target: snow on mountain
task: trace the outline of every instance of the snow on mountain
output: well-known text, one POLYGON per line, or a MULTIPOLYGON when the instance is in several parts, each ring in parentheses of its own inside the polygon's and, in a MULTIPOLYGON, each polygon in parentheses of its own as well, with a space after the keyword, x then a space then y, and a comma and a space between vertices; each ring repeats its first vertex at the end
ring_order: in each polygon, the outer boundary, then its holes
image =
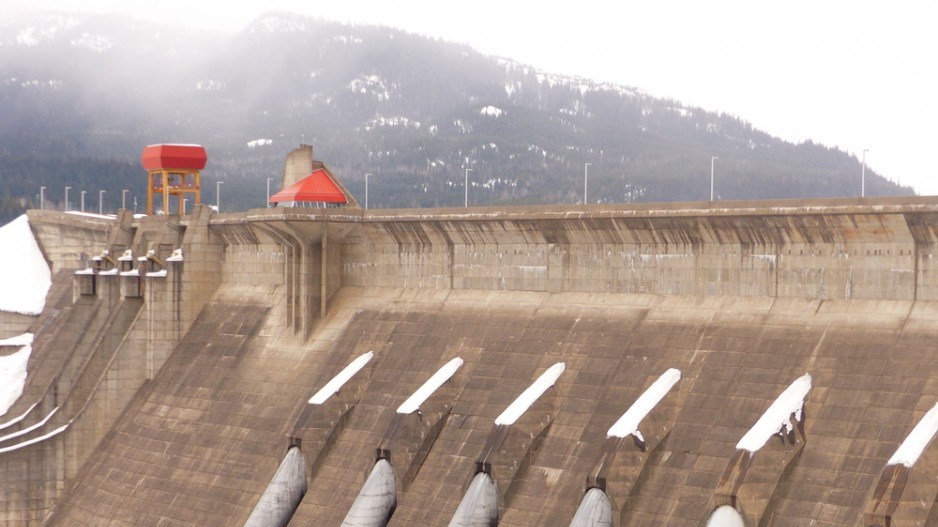
POLYGON ((51 285, 51 272, 30 229, 27 215, 22 215, 0 228, 0 303, 0 311, 4 311, 30 315, 39 315, 44 307, 46 294, 51 285))
POLYGON ((20 29, 14 38, 13 43, 23 46, 32 47, 53 41, 58 35, 80 24, 81 20, 76 17, 59 14, 46 14, 38 17, 35 25, 31 25, 20 29))
POLYGON ((366 95, 371 95, 379 101, 388 101, 391 97, 391 93, 390 88, 394 88, 393 84, 387 82, 377 75, 370 75, 366 76, 360 76, 349 83, 347 87, 350 92, 366 95))
POLYGON ((70 45, 77 47, 83 47, 96 52, 101 53, 109 50, 115 46, 111 38, 103 35, 84 32, 78 37, 70 40, 70 45))
POLYGON ((480 110, 480 115, 498 118, 502 116, 505 112, 501 109, 494 106, 490 105, 485 107, 480 110))
POLYGON ((359 129, 370 131, 383 126, 419 129, 421 125, 421 123, 402 116, 384 117, 379 115, 365 123, 365 125, 359 129))

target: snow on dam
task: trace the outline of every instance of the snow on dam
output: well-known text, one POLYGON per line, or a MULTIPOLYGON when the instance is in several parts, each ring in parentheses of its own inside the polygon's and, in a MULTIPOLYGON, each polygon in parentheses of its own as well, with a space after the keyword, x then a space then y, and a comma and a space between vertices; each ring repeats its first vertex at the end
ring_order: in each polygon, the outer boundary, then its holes
POLYGON ((684 204, 367 211, 358 209, 261 209, 222 215, 200 206, 188 216, 89 218, 30 210, 29 223, 53 273, 43 312, 31 319, 32 346, 24 389, 0 421, 0 523, 19 525, 246 525, 452 525, 703 525, 727 517, 746 525, 924 525, 938 523, 938 455, 929 413, 938 401, 938 276, 931 270, 938 248, 938 198, 684 204), (642 415, 627 433, 610 434, 610 428, 638 402, 642 415), (535 384, 540 388, 509 421, 497 419, 535 384), (289 505, 269 514, 265 494, 288 493, 289 505), (805 377, 811 382, 792 405, 776 403, 805 377), (754 427, 760 431, 759 448, 736 448, 754 427), (421 402, 404 413, 397 410, 417 393, 421 402), (889 462, 901 446, 917 454, 889 462))

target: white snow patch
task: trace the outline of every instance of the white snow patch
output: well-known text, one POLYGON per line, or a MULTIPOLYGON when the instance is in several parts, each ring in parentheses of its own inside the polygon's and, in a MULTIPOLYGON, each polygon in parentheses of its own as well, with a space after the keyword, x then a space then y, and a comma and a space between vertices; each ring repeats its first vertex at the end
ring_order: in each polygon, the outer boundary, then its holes
POLYGON ((343 44, 350 44, 348 43, 357 44, 362 43, 363 39, 353 36, 338 35, 329 39, 327 42, 335 42, 343 44))
POLYGON ((28 332, 17 336, 1 340, 0 341, 0 346, 24 346, 31 345, 34 339, 34 335, 28 332))
POLYGON ((79 37, 71 40, 70 45, 74 47, 83 47, 98 53, 102 53, 109 50, 114 47, 113 41, 108 37, 103 35, 88 33, 82 33, 79 37))
POLYGON ((69 210, 66 214, 91 218, 102 219, 115 220, 117 215, 107 214, 100 214, 82 211, 69 210))
POLYGON ((389 87, 387 81, 376 75, 361 76, 351 81, 347 87, 351 92, 366 95, 369 93, 379 101, 388 101, 391 97, 391 88, 396 86, 389 87))
POLYGON ((0 256, 0 311, 12 312, 29 315, 39 315, 43 310, 47 293, 51 285, 51 272, 30 228, 27 215, 22 215, 0 228, 0 246, 3 250, 0 256))
POLYGON ((205 80, 197 81, 195 85, 196 91, 207 92, 216 92, 223 89, 228 85, 223 81, 211 79, 207 79, 205 80))
POLYGON ((309 399, 308 403, 313 404, 320 405, 327 401, 330 397, 339 391, 345 383, 361 370, 373 357, 374 353, 370 351, 363 354, 354 360, 328 382, 314 395, 309 399))
POLYGON ((161 270, 152 272, 147 272, 145 276, 150 277, 167 277, 167 272, 166 268, 161 270))
POLYGON ((493 117, 498 118, 502 116, 505 112, 501 109, 494 106, 490 105, 485 107, 480 110, 480 115, 493 117))
MULTIPOLYGON (((38 422, 32 425, 20 430, 0 437, 0 443, 2 443, 20 436, 25 435, 32 431, 41 427, 47 422, 56 414, 60 407, 55 407, 51 412, 38 422)), ((29 409, 31 410, 35 405, 35 404, 29 409)))
POLYGON ((27 366, 30 354, 32 349, 31 345, 24 345, 16 352, 10 355, 0 356, 0 416, 5 415, 9 409, 22 394, 27 376, 27 366))
POLYGON ((261 146, 267 146, 272 145, 273 141, 272 139, 257 139, 247 142, 247 148, 255 148, 261 146))
POLYGON ((464 362, 461 358, 456 357, 443 366, 435 373, 403 403, 397 408, 397 413, 404 414, 409 414, 419 410, 420 406, 441 386, 450 379, 464 362))
POLYGON ((29 440, 22 443, 19 443, 8 447, 0 448, 0 454, 21 449, 25 447, 45 440, 55 436, 67 429, 73 421, 69 421, 68 423, 46 434, 29 440))
POLYGON ((693 116, 693 112, 685 108, 679 107, 669 107, 668 110, 672 111, 676 113, 677 113, 683 117, 689 117, 693 116))
POLYGON ((608 430, 607 437, 615 437, 622 438, 633 435, 640 440, 644 440, 639 430, 640 423, 668 393, 671 389, 681 378, 681 371, 671 367, 658 378, 608 430))
POLYGON ((458 130, 460 134, 467 134, 472 133, 473 129, 470 124, 460 119, 453 120, 453 124, 458 130))
POLYGON ((545 371, 541 376, 516 398, 495 420, 495 425, 512 425, 548 389, 553 386, 559 377, 565 371, 565 363, 558 362, 545 371))
POLYGON ((167 260, 168 261, 176 262, 184 260, 182 248, 176 248, 167 260))
POLYGON ((938 402, 922 418, 916 425, 886 464, 889 465, 902 464, 908 467, 912 467, 930 443, 938 431, 938 402))
POLYGON ((402 116, 385 117, 379 115, 365 123, 363 129, 367 131, 373 130, 377 128, 386 126, 391 127, 398 127, 418 129, 421 127, 421 122, 412 120, 402 116))
POLYGON ((784 433, 793 429, 790 419, 791 415, 795 413, 795 419, 800 421, 805 398, 811 387, 811 374, 806 374, 797 379, 784 391, 778 397, 763 414, 746 434, 737 443, 736 448, 755 453, 774 435, 778 433, 784 433))

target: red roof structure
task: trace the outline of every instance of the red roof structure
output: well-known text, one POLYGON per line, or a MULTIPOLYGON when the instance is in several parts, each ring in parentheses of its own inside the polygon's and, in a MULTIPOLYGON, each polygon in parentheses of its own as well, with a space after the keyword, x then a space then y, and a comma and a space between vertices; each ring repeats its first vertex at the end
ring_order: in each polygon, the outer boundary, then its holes
POLYGON ((339 204, 348 204, 348 199, 339 187, 324 169, 318 169, 303 179, 271 196, 270 203, 307 202, 321 202, 339 204))
POLYGON ((153 144, 144 148, 141 157, 141 162, 145 170, 149 171, 158 170, 201 170, 205 168, 207 159, 206 151, 201 145, 187 144, 153 144))

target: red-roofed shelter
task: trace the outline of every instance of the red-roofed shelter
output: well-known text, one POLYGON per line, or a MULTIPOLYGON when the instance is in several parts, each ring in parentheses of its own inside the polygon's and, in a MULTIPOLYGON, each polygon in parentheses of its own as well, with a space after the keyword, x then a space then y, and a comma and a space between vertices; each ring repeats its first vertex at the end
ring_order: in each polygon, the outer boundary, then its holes
POLYGON ((141 155, 141 163, 148 173, 147 194, 147 213, 151 216, 154 212, 154 197, 162 194, 162 209, 167 215, 170 211, 170 202, 172 197, 177 198, 179 214, 185 214, 185 195, 193 195, 193 205, 200 204, 200 170, 206 166, 207 155, 203 146, 191 144, 154 144, 145 147, 141 155))
POLYGON ((271 196, 270 202, 287 206, 308 207, 317 207, 322 208, 343 206, 348 204, 348 198, 333 179, 325 170, 320 168, 314 171, 308 176, 271 196))

